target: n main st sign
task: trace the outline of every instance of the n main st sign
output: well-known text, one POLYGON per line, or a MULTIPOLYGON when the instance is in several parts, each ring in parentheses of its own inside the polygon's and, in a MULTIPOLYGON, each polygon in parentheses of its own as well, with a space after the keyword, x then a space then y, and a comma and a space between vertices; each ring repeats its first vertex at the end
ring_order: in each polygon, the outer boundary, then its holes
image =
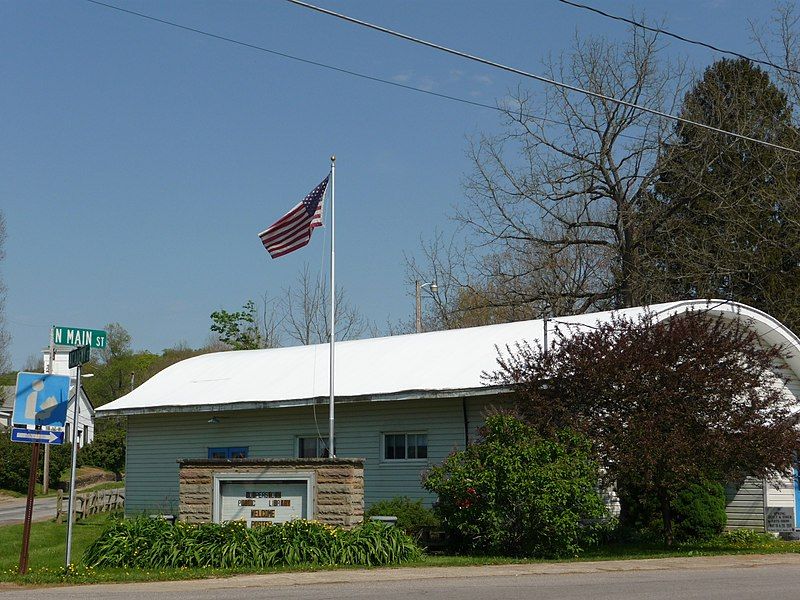
POLYGON ((55 326, 53 328, 53 343, 56 345, 79 346, 88 346, 92 348, 105 348, 107 344, 107 333, 101 330, 55 326))

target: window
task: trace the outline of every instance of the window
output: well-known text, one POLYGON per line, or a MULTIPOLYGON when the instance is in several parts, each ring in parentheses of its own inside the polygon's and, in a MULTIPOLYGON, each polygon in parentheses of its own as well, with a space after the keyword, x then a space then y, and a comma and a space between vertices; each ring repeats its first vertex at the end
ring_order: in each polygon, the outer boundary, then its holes
POLYGON ((421 433, 388 433, 384 435, 384 453, 383 455, 385 460, 404 460, 427 459, 427 434, 421 433))
POLYGON ((328 449, 328 438, 310 437, 298 437, 298 458, 326 458, 329 456, 328 449))
POLYGON ((247 458, 249 447, 221 447, 219 448, 208 448, 208 459, 230 459, 247 458))

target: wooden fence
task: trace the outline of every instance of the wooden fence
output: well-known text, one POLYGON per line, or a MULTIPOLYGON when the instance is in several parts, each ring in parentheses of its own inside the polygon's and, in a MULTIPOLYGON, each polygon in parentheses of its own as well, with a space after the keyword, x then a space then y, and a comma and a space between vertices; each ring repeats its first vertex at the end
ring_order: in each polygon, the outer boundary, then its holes
MULTIPOLYGON (((125 488, 115 488, 80 494, 76 494, 75 501, 75 518, 79 519, 96 513, 120 510, 124 508, 125 495, 125 488)), ((69 504, 69 495, 59 491, 57 499, 56 516, 57 522, 61 523, 68 514, 69 504)))

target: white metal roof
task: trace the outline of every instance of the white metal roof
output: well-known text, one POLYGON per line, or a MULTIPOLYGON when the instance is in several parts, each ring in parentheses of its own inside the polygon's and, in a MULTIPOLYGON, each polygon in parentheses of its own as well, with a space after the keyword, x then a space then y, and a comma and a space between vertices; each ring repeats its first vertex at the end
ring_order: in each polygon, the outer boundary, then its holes
MULTIPOLYGON (((461 329, 342 342, 335 344, 335 390, 337 401, 376 400, 474 395, 497 392, 497 388, 489 388, 481 375, 496 369, 497 350, 524 341, 535 343, 543 338, 543 320, 534 320, 461 329)), ((329 346, 324 344, 273 349, 219 352, 193 357, 166 368, 128 394, 95 410, 98 416, 207 410, 222 410, 299 405, 325 400, 329 395, 329 346)), ((800 340, 778 321, 762 312, 745 305, 717 300, 675 302, 615 311, 617 315, 636 318, 649 310, 660 320, 688 310, 706 310, 711 314, 746 317, 767 343, 788 345, 793 355, 788 364, 795 375, 800 374, 800 340)), ((554 319, 549 325, 549 331, 558 326, 563 331, 575 331, 611 319, 613 312, 600 312, 554 319)))

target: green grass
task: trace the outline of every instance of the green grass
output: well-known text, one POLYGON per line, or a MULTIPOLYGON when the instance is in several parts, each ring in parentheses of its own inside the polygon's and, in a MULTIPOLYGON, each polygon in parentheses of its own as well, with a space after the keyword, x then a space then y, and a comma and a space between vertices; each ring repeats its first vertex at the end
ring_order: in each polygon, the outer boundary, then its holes
MULTIPOLYGON (((64 571, 64 563, 66 540, 66 525, 49 522, 34 523, 31 535, 29 573, 25 576, 18 576, 17 571, 22 531, 22 525, 0 526, 0 582, 28 585, 41 585, 71 583, 128 582, 191 579, 228 576, 250 573, 267 573, 323 570, 306 565, 268 569, 93 569, 83 566, 81 559, 84 551, 116 517, 106 514, 93 516, 75 523, 73 543, 73 561, 76 566, 66 575, 64 571)), ((655 544, 611 544, 589 551, 572 561, 585 561, 748 554, 800 553, 800 543, 765 538, 739 542, 724 538, 701 544, 677 546, 670 548, 655 544)), ((559 562, 531 559, 522 559, 511 557, 434 555, 406 565, 410 568, 421 567, 444 567, 528 563, 559 562)))

